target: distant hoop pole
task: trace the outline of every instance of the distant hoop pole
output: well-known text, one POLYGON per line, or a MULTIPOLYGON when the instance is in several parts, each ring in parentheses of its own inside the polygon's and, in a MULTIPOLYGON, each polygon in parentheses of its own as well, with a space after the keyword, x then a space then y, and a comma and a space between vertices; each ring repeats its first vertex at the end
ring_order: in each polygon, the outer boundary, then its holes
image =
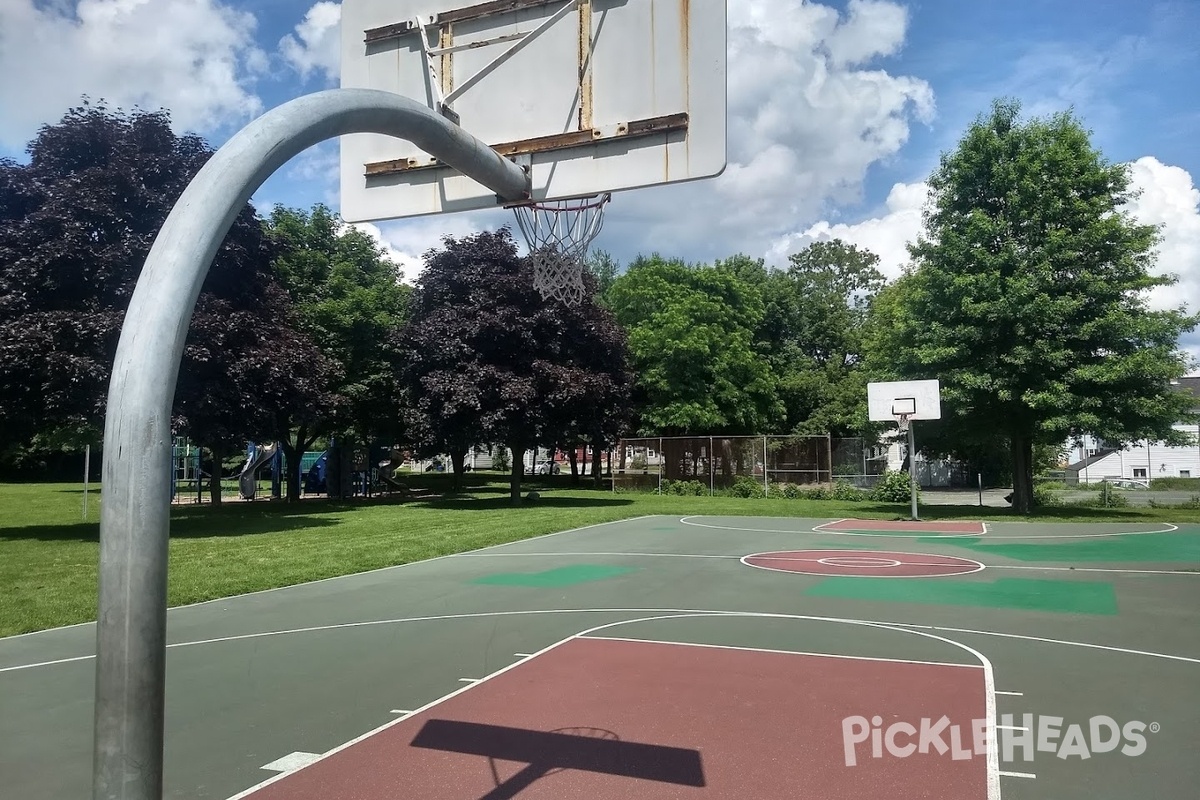
POLYGON ((179 198, 154 242, 133 293, 123 325, 109 385, 103 456, 104 501, 101 505, 93 780, 93 800, 162 800, 163 777, 167 561, 170 499, 170 432, 171 409, 186 335, 200 288, 219 247, 234 220, 258 187, 283 164, 312 145, 346 134, 375 133, 405 139, 492 190, 505 202, 528 198, 529 179, 524 170, 422 104, 393 93, 366 89, 334 89, 298 98, 267 112, 232 137, 202 168, 179 198))

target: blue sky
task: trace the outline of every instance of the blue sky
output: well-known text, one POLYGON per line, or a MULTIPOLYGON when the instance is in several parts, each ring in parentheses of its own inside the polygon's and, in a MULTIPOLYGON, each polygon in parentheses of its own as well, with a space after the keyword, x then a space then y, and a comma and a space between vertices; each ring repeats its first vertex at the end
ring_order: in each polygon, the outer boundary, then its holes
MULTIPOLYGON (((1200 124, 1199 2, 1108 0, 931 0, 808 3, 797 0, 730 0, 729 169, 714 181, 618 194, 597 244, 623 262, 652 249, 698 261, 744 252, 776 264, 814 239, 837 235, 880 253, 887 273, 896 275, 905 259, 904 243, 918 232, 924 180, 974 117, 999 96, 1015 96, 1033 114, 1075 109, 1108 159, 1131 163, 1142 197, 1131 210, 1141 220, 1164 225, 1159 267, 1184 279, 1156 303, 1187 301, 1200 311, 1200 195, 1195 191, 1200 159, 1195 143, 1200 124)), ((337 85, 338 4, 327 0, 2 0, 0 15, 0 153, 19 158, 38 125, 54 121, 84 93, 122 106, 169 107, 180 128, 197 131, 215 147, 259 113, 299 95, 337 85)), ((269 179, 254 199, 264 213, 275 201, 304 208, 318 202, 337 203, 336 144, 328 143, 298 157, 269 179)), ((382 223, 371 228, 411 277, 420 271, 420 255, 446 233, 459 234, 512 221, 502 210, 382 223)), ((1200 358, 1200 333, 1183 342, 1200 358)))

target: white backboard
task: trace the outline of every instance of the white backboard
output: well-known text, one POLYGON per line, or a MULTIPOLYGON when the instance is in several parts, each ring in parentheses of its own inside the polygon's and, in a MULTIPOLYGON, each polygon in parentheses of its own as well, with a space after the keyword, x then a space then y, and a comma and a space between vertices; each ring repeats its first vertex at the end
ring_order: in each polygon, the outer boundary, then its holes
POLYGON ((938 380, 916 380, 912 381, 880 382, 868 383, 868 402, 869 420, 897 422, 896 412, 914 407, 915 412, 908 416, 910 420, 941 419, 940 385, 938 380))
MULTIPOLYGON (((341 15, 341 86, 393 91, 446 112, 467 132, 531 169, 533 200, 563 199, 715 176, 726 166, 726 0, 496 0, 469 5, 469 0, 343 0, 341 15)), ((350 223, 495 207, 501 204, 491 190, 434 161, 409 142, 371 133, 341 137, 341 214, 350 223)))

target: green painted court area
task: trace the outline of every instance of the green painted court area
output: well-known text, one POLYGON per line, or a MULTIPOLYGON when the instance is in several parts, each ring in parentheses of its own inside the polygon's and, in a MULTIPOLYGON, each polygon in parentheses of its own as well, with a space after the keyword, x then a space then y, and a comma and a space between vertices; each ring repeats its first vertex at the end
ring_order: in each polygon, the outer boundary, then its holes
POLYGON ((500 573, 476 578, 473 583, 487 585, 512 586, 540 588, 560 588, 590 582, 609 579, 632 572, 634 568, 592 564, 577 564, 534 573, 500 573))
MULTIPOLYGON (((423 709, 470 708, 480 683, 503 678, 531 688, 525 700, 533 717, 563 708, 562 692, 538 696, 537 665, 558 647, 583 639, 597 662, 583 661, 558 678, 581 698, 604 678, 637 695, 651 679, 667 697, 699 697, 699 669, 654 670, 604 649, 607 639, 646 641, 682 654, 683 664, 715 652, 797 654, 847 666, 871 664, 873 686, 886 697, 907 698, 915 690, 899 676, 912 667, 971 667, 981 698, 989 686, 996 721, 1015 729, 1028 714, 1036 743, 1046 718, 1050 749, 1002 754, 985 768, 995 791, 954 800, 1125 800, 1136 797, 1191 798, 1200 784, 1200 714, 1200 529, 1196 525, 991 523, 981 536, 930 535, 917 531, 836 533, 818 530, 824 519, 659 515, 595 525, 390 568, 172 609, 168 616, 165 796, 207 800, 257 800, 253 789, 362 739, 423 709), (1145 750, 1129 756, 1119 748, 1060 759, 1057 749, 1072 724, 1087 734, 1094 717, 1145 727, 1145 750), (977 561, 979 570, 936 577, 948 557, 977 561), (781 553, 764 568, 749 557, 781 553)), ((0 794, 24 800, 64 800, 90 796, 95 630, 88 624, 0 640, 0 794)), ((827 683, 798 676, 770 684, 794 711, 783 726, 760 732, 760 719, 725 718, 720 734, 733 743, 758 734, 785 745, 799 732, 840 752, 843 730, 820 715, 829 700, 827 683)), ((683 732, 668 741, 617 729, 602 736, 666 749, 700 747, 690 739, 692 707, 667 703, 679 717, 662 728, 683 732)), ((839 759, 815 763, 810 746, 796 743, 779 760, 789 771, 810 770, 829 786, 853 777, 839 759)), ((442 787, 450 800, 554 797, 558 771, 508 795, 442 787)), ((726 783, 707 781, 669 796, 703 799, 756 797, 745 776, 726 783)), ((320 796, 362 798, 363 763, 320 796)), ((581 714, 520 735, 595 730, 596 721, 581 714)), ((622 798, 662 797, 665 784, 631 778, 619 788, 622 798)), ((849 698, 855 714, 891 718, 893 703, 849 698)), ((482 755, 460 766, 488 783, 494 765, 482 755)), ((721 753, 696 749, 702 767, 720 762, 721 753)), ((388 786, 389 797, 406 797, 404 780, 388 786)), ((724 678, 753 682, 754 669, 724 678)), ((925 688, 934 704, 948 693, 925 688)))
MULTIPOLYGON (((962 538, 954 540, 951 544, 982 554, 989 554, 1027 562, 1060 562, 1161 563, 1191 563, 1200 561, 1200 533, 1180 532, 1156 533, 1063 541, 1049 539, 1044 542, 992 542, 988 537, 962 538)), ((919 540, 926 543, 942 541, 931 536, 919 540)))
POLYGON ((1116 593, 1111 583, 1005 578, 992 581, 960 580, 947 578, 882 580, 864 577, 841 577, 826 579, 804 591, 806 596, 898 603, 945 605, 1081 614, 1114 615, 1118 613, 1116 593))

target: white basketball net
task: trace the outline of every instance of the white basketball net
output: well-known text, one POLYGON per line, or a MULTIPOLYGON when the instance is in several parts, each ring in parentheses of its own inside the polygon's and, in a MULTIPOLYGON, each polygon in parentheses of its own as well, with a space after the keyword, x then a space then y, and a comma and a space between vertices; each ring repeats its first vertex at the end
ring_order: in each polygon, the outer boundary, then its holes
POLYGON ((513 206, 517 220, 529 248, 529 256, 534 268, 534 284, 544 299, 555 298, 568 305, 575 305, 582 301, 585 291, 582 275, 585 255, 590 244, 599 233, 603 223, 604 207, 612 195, 606 193, 591 199, 530 203, 513 206))
POLYGON ((896 415, 899 431, 903 433, 908 432, 910 421, 910 415, 906 414, 899 414, 896 415))

